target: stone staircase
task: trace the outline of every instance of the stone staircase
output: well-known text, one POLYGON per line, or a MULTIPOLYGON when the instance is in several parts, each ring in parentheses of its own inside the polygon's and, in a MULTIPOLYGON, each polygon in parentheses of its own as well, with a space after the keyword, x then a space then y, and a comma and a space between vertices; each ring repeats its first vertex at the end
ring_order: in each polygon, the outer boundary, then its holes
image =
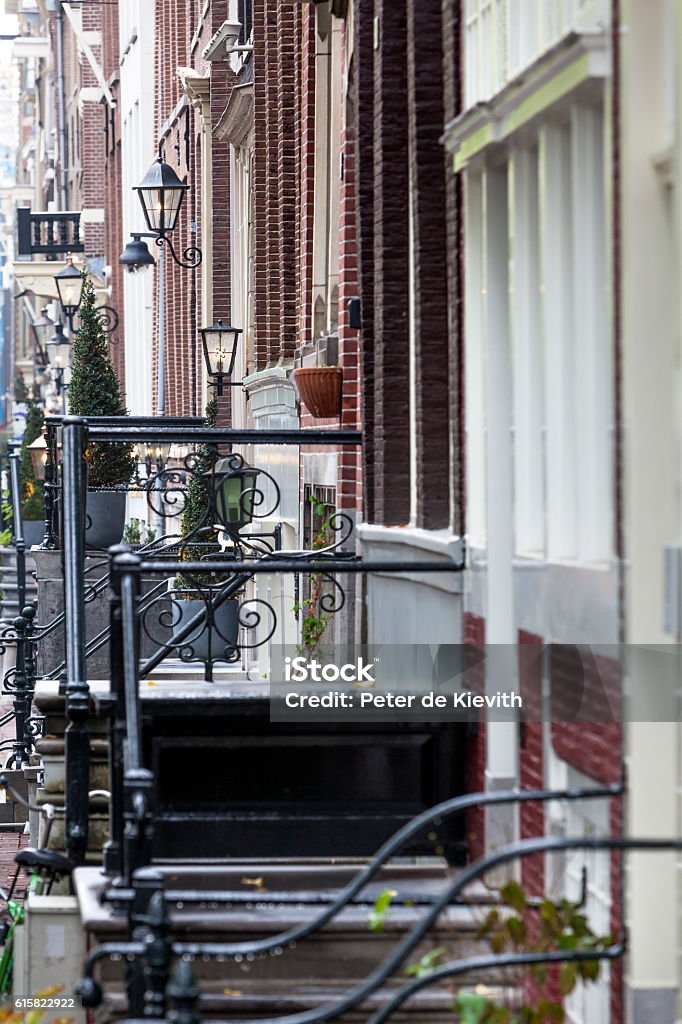
MULTIPOLYGON (((387 865, 350 905, 321 930, 294 945, 266 955, 218 959, 195 958, 194 969, 201 994, 198 1012, 203 1019, 258 1019, 313 1009, 337 1001, 358 985, 392 952, 397 941, 419 920, 429 904, 452 879, 452 870, 436 863, 387 865), (394 894, 381 931, 370 931, 368 920, 375 898, 387 888, 394 894)), ((201 869, 191 865, 163 866, 173 940, 217 942, 265 938, 312 920, 359 869, 361 864, 243 862, 201 869), (172 900, 172 892, 196 887, 205 890, 207 898, 192 904, 172 900)), ((486 913, 481 889, 472 903, 449 908, 397 973, 341 1021, 365 1021, 406 979, 405 968, 436 948, 442 951, 442 960, 460 959, 488 951, 476 933, 486 913)), ((77 870, 75 882, 88 947, 125 938, 125 916, 102 903, 103 878, 94 868, 77 870)), ((491 972, 484 978, 473 973, 450 984, 425 989, 396 1013, 395 1019, 421 1024, 453 1024, 453 993, 459 988, 470 989, 484 980, 491 984, 491 972)), ((106 1000, 97 1012, 97 1020, 108 1021, 126 1015, 124 963, 108 960, 102 963, 100 977, 106 1000)), ((492 983, 503 989, 512 979, 499 975, 492 983)))

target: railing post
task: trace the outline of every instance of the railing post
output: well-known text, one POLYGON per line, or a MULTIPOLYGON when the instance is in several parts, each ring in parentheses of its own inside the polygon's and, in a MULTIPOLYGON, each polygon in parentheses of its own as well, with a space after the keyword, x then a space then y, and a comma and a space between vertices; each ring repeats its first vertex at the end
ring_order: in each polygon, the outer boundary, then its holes
POLYGON ((45 525, 44 537, 41 545, 41 549, 55 550, 59 544, 56 528, 57 495, 59 488, 59 467, 57 437, 57 429, 55 425, 48 423, 45 430, 46 448, 46 455, 44 491, 45 525))
POLYGON ((162 1020, 166 1010, 166 990, 168 985, 172 952, 169 937, 170 927, 163 888, 163 880, 161 879, 158 887, 149 900, 147 916, 148 932, 147 968, 145 974, 144 1017, 162 1020))
POLYGON ((28 762, 28 753, 33 744, 27 732, 27 726, 31 713, 31 708, 35 687, 36 666, 35 657, 35 642, 33 638, 33 621, 35 617, 35 609, 31 606, 26 606, 14 623, 17 633, 17 666, 13 684, 14 694, 15 733, 13 762, 15 768, 19 769, 28 762))
POLYGON ((110 721, 109 762, 109 785, 111 796, 109 809, 110 837, 104 849, 104 870, 111 877, 120 878, 123 870, 124 794, 124 743, 126 732, 124 671, 123 662, 123 635, 121 605, 121 568, 116 561, 116 555, 130 553, 130 549, 123 544, 109 548, 110 564, 110 584, 112 593, 110 605, 110 688, 115 701, 110 721))
POLYGON ((142 559, 134 553, 124 553, 113 556, 112 571, 119 576, 122 647, 121 661, 123 676, 123 705, 125 724, 123 791, 123 813, 125 822, 123 836, 123 877, 126 885, 131 885, 134 871, 149 864, 151 857, 155 785, 153 773, 143 766, 139 682, 140 627, 138 606, 140 590, 140 570, 142 559))
POLYGON ((12 503, 13 527, 13 537, 16 554, 17 597, 19 610, 23 610, 26 604, 26 583, 25 542, 23 532, 23 522, 21 504, 21 445, 15 442, 10 447, 9 453, 10 473, 10 483, 12 503))
POLYGON ((66 774, 65 792, 66 804, 66 846, 69 857, 77 864, 84 863, 88 841, 90 750, 90 736, 87 724, 90 705, 85 658, 85 615, 84 592, 86 467, 85 457, 86 441, 86 422, 77 416, 64 419, 63 508, 63 532, 64 554, 66 656, 67 675, 66 698, 66 716, 68 723, 65 734, 66 774))
POLYGON ((175 1008, 169 1012, 168 1019, 174 1024, 199 1024, 199 1017, 196 1009, 199 997, 199 990, 197 986, 191 964, 183 959, 176 965, 168 991, 169 996, 175 1008))

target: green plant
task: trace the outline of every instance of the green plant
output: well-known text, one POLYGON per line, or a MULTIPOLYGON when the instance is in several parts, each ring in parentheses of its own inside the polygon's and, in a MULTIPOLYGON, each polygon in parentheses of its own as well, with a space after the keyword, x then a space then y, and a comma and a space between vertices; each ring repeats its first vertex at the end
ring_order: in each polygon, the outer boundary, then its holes
MULTIPOLYGON (((310 596, 294 603, 293 610, 295 614, 303 614, 301 625, 301 643, 298 648, 299 652, 305 651, 310 654, 317 648, 328 626, 329 616, 325 614, 321 607, 321 602, 324 595, 324 576, 320 573, 310 575, 310 596)), ((328 546, 332 540, 329 518, 323 518, 320 528, 314 537, 311 546, 315 550, 320 550, 328 546)), ((321 518, 325 516, 326 505, 313 495, 309 495, 309 500, 315 514, 321 518)))
POLYGON ((35 478, 29 446, 41 436, 44 420, 44 415, 41 406, 33 400, 29 400, 27 407, 27 416, 25 430, 20 452, 21 494, 22 515, 24 520, 40 520, 44 518, 44 486, 42 481, 35 478))
POLYGON ((145 546, 151 544, 156 538, 156 530, 137 518, 133 518, 124 526, 123 537, 123 542, 132 546, 145 546))
MULTIPOLYGON (((71 415, 90 416, 123 416, 127 413, 121 397, 120 383, 109 354, 102 318, 96 307, 95 289, 86 277, 79 311, 80 325, 74 337, 72 373, 69 389, 69 411, 71 415)), ((88 482, 90 486, 110 486, 129 482, 135 466, 135 457, 132 445, 122 444, 95 443, 90 445, 86 454, 89 469, 88 482)))
POLYGON ((13 531, 11 527, 13 515, 12 505, 10 499, 8 490, 3 490, 0 499, 0 518, 4 527, 0 533, 0 546, 8 546, 12 543, 13 535, 13 531))
POLYGON ((14 398, 16 402, 21 403, 26 401, 29 397, 28 392, 24 378, 21 372, 17 371, 15 375, 14 390, 14 398))
POLYGON ((368 920, 368 926, 371 931, 382 931, 391 905, 392 900, 397 894, 396 890, 390 889, 384 889, 377 897, 370 912, 368 920))
MULTIPOLYGON (((522 886, 511 880, 500 891, 501 907, 489 911, 478 933, 479 937, 485 939, 494 954, 515 953, 600 952, 613 944, 613 936, 596 936, 578 905, 565 899, 555 902, 547 898, 537 906, 530 904, 522 886)), ((454 1007, 464 1024, 563 1024, 565 1012, 560 1002, 546 996, 542 991, 546 986, 549 974, 549 964, 535 964, 526 968, 539 994, 514 1007, 506 1006, 478 993, 458 993, 454 1007)), ((564 961, 559 968, 558 985, 562 997, 569 995, 580 981, 592 984, 599 979, 600 961, 587 959, 579 961, 564 961)))
POLYGON ((443 960, 446 952, 445 947, 437 947, 423 955, 417 963, 409 966, 405 970, 405 975, 420 978, 430 975, 440 964, 443 960))

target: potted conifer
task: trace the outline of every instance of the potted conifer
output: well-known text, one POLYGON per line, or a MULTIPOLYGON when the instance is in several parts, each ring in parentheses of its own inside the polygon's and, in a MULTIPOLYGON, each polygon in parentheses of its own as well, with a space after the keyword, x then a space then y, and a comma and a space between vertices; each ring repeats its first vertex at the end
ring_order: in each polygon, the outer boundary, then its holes
MULTIPOLYGON (((101 315, 97 309, 93 284, 86 277, 79 312, 80 325, 74 337, 72 360, 72 372, 68 393, 70 414, 81 416, 125 416, 127 412, 122 400, 119 380, 109 354, 107 340, 101 315)), ((129 482, 135 467, 135 458, 132 446, 127 444, 92 443, 87 450, 88 476, 87 522, 86 545, 92 548, 106 548, 121 541, 125 521, 126 491, 121 487, 129 482)))
POLYGON ((43 428, 44 416, 41 406, 31 398, 27 404, 27 415, 25 429, 21 447, 21 500, 24 542, 27 549, 42 542, 45 530, 44 491, 43 481, 36 478, 29 446, 40 437, 43 428))

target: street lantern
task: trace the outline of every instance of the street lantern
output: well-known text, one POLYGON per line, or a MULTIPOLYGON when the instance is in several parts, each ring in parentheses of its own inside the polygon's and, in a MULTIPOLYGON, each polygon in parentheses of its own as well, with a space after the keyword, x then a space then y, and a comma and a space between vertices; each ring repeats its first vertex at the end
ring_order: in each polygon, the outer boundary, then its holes
POLYGON ((150 231, 163 236, 175 228, 180 209, 185 193, 189 189, 189 185, 181 181, 172 167, 159 157, 150 168, 139 186, 133 187, 138 193, 147 225, 150 231))
MULTIPOLYGON (((215 325, 199 329, 202 339, 204 358, 208 374, 211 379, 211 384, 217 388, 217 395, 222 396, 225 378, 231 377, 233 373, 238 343, 242 329, 224 325, 220 318, 215 325)), ((240 382, 234 383, 230 381, 230 386, 239 386, 240 382)))
POLYGON ((142 240, 141 233, 132 233, 131 237, 119 259, 119 264, 123 265, 128 272, 135 273, 144 271, 150 266, 154 265, 154 259, 146 243, 142 240))
POLYGON ((45 480, 45 469, 47 461, 47 444, 45 436, 42 432, 28 447, 32 463, 34 476, 36 480, 45 480))
POLYGON ((69 258, 65 267, 55 275, 55 280, 60 303, 71 328, 73 319, 80 306, 85 277, 75 266, 69 258))
POLYGON ((212 486, 215 505, 216 525, 220 525, 229 535, 236 536, 246 526, 252 522, 257 490, 256 483, 260 470, 241 462, 237 466, 235 462, 237 457, 233 455, 218 460, 212 470, 204 475, 210 478, 209 486, 212 486))
POLYGON ((58 369, 65 369, 68 365, 71 346, 69 341, 64 332, 63 325, 59 323, 55 325, 55 332, 48 340, 46 344, 48 357, 51 365, 58 369))

